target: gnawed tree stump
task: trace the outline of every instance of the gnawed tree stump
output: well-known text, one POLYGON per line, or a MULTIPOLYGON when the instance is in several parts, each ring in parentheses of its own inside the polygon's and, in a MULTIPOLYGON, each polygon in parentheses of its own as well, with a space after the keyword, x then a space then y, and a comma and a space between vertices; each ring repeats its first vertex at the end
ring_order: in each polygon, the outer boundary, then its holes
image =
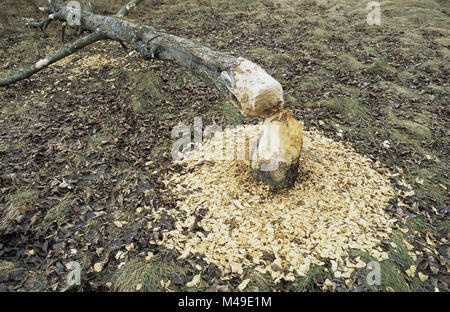
POLYGON ((257 180, 263 181, 277 188, 283 188, 290 187, 295 181, 298 175, 299 158, 300 158, 303 140, 302 125, 292 117, 292 111, 281 110, 265 120, 259 134, 259 143, 251 158, 251 171, 257 180))
POLYGON ((78 19, 75 26, 80 30, 87 30, 91 33, 50 56, 40 60, 30 67, 14 75, 0 80, 0 86, 8 85, 17 81, 27 78, 63 58, 97 41, 107 39, 119 41, 122 45, 126 42, 143 57, 147 59, 157 58, 174 62, 184 67, 203 78, 207 82, 216 88, 222 96, 229 101, 246 117, 266 116, 273 115, 265 121, 280 126, 280 150, 274 154, 262 154, 263 159, 252 162, 252 171, 256 178, 277 187, 285 187, 291 185, 295 180, 297 176, 298 161, 301 149, 301 125, 292 118, 292 114, 283 110, 283 92, 281 84, 268 74, 258 65, 244 58, 235 56, 230 53, 215 51, 196 42, 189 40, 157 30, 150 26, 138 25, 123 19, 130 9, 139 4, 142 0, 132 0, 127 4, 114 16, 105 16, 94 14, 89 6, 81 9, 67 6, 63 0, 47 0, 47 5, 40 10, 48 13, 48 17, 42 22, 27 24, 31 27, 40 27, 43 31, 52 20, 59 20, 64 22, 60 38, 64 38, 64 29, 67 24, 73 26, 74 18, 78 19), (258 168, 268 169, 264 164, 278 154, 279 166, 273 171, 262 171, 258 168))

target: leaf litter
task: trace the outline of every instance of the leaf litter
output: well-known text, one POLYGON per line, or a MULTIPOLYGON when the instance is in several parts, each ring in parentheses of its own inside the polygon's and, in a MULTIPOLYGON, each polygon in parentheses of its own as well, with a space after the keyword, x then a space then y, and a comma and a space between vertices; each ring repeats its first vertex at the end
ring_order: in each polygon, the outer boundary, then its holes
MULTIPOLYGON (((364 262, 354 264, 350 261, 349 250, 355 248, 367 252, 380 261, 388 259, 388 255, 380 247, 381 241, 388 240, 396 221, 384 210, 395 193, 389 181, 389 173, 381 174, 372 168, 374 163, 366 157, 357 153, 352 147, 328 138, 315 131, 305 131, 302 155, 300 160, 299 178, 291 189, 276 192, 268 186, 255 180, 249 170, 248 161, 202 161, 214 147, 216 137, 204 143, 203 148, 194 150, 178 162, 182 170, 167 177, 167 192, 177 199, 176 207, 153 211, 154 219, 166 213, 176 220, 174 229, 164 231, 161 239, 155 243, 177 251, 181 254, 180 259, 193 255, 201 257, 206 263, 212 263, 220 269, 222 281, 241 275, 246 268, 252 268, 261 273, 269 273, 276 284, 282 280, 293 281, 298 277, 304 276, 313 265, 323 265, 325 259, 332 259, 334 276, 346 276, 351 274, 356 267, 366 267, 364 262), (203 217, 199 211, 206 211, 203 217)), ((225 137, 232 134, 237 129, 224 130, 225 137)), ((247 135, 256 128, 243 126, 247 135)))

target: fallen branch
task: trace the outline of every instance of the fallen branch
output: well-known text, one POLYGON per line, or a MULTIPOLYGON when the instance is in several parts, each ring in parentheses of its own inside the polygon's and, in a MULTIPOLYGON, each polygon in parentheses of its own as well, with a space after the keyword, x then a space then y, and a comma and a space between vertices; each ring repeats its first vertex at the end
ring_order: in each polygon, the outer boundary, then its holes
MULTIPOLYGON (((222 96, 230 100, 241 112, 245 116, 251 117, 258 116, 267 116, 279 110, 283 105, 282 88, 280 84, 257 65, 243 58, 234 56, 229 53, 214 51, 198 43, 157 30, 150 26, 134 24, 116 17, 97 15, 88 10, 80 9, 79 24, 85 30, 104 33, 107 38, 124 43, 128 43, 145 58, 149 59, 156 58, 172 61, 186 68, 200 76, 218 90, 222 96)), ((75 8, 67 7, 62 0, 49 0, 43 10, 49 13, 49 18, 59 20, 65 23, 73 16, 75 8)), ((1 80, 0 85, 6 85, 28 77, 38 71, 28 69, 26 75, 20 74, 1 80)), ((127 14, 132 7, 140 2, 136 0, 130 2, 119 10, 118 14, 127 14)), ((59 58, 69 55, 67 49, 64 53, 58 52, 59 58)), ((95 41, 79 46, 83 47, 95 41)))
POLYGON ((35 28, 39 28, 42 30, 40 31, 45 31, 45 30, 51 22, 54 19, 47 18, 39 22, 32 22, 26 23, 26 27, 35 28))
POLYGON ((143 1, 141 0, 133 0, 131 1, 125 5, 117 12, 116 16, 120 18, 125 17, 127 14, 128 16, 129 11, 143 1))
POLYGON ((56 53, 52 55, 40 60, 28 68, 18 73, 8 77, 0 80, 0 86, 8 85, 23 79, 27 78, 63 58, 97 41, 108 38, 102 31, 96 31, 72 43, 67 45, 56 53))
MULTIPOLYGON (((86 30, 92 33, 76 41, 53 55, 39 61, 29 68, 15 75, 0 80, 0 86, 8 85, 30 76, 57 61, 92 43, 102 39, 110 39, 120 42, 123 47, 125 41, 143 57, 147 59, 157 58, 174 62, 185 67, 192 72, 200 76, 218 90, 220 94, 238 108, 245 117, 266 116, 278 114, 276 118, 268 118, 268 122, 281 124, 285 130, 283 135, 288 136, 281 140, 287 146, 280 146, 281 152, 274 155, 270 154, 272 158, 280 155, 283 166, 277 166, 268 173, 260 174, 254 173, 255 177, 275 186, 285 187, 292 184, 296 177, 301 145, 291 149, 292 144, 298 144, 299 140, 295 136, 299 133, 298 128, 302 126, 293 119, 289 112, 282 111, 283 103, 283 92, 281 84, 268 74, 258 65, 244 58, 235 56, 230 53, 215 51, 196 42, 189 40, 157 30, 150 26, 138 25, 122 19, 134 7, 139 4, 142 0, 132 0, 122 7, 115 16, 105 16, 94 14, 91 8, 75 8, 66 6, 63 0, 47 0, 47 4, 42 10, 49 13, 48 20, 59 20, 63 22, 62 39, 65 22, 72 26, 74 17, 78 19, 75 24, 79 31, 86 30)), ((252 164, 252 172, 258 171, 269 159, 262 159, 252 164)), ((44 21, 32 25, 41 28, 48 23, 44 21)))

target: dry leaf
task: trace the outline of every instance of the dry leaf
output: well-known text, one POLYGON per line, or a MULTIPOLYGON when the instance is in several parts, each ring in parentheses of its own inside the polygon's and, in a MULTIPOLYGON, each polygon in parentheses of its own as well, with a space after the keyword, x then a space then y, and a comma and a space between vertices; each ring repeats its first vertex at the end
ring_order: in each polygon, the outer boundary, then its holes
POLYGON ((239 291, 243 291, 247 286, 250 280, 248 277, 247 279, 243 280, 238 286, 239 291))
POLYGON ((146 258, 145 256, 145 260, 149 261, 153 258, 154 254, 152 252, 148 252, 146 258))
POLYGON ((413 277, 416 271, 416 267, 415 265, 411 265, 405 272, 409 277, 413 277))
POLYGON ((186 285, 186 287, 194 287, 198 285, 200 281, 201 274, 198 274, 193 277, 192 281, 188 282, 186 285))
POLYGON ((95 263, 94 266, 94 271, 97 272, 101 272, 103 268, 103 266, 104 264, 100 262, 99 263, 95 263))
POLYGON ((424 281, 428 280, 428 275, 423 274, 422 272, 418 272, 418 276, 420 280, 420 281, 424 282, 424 281))

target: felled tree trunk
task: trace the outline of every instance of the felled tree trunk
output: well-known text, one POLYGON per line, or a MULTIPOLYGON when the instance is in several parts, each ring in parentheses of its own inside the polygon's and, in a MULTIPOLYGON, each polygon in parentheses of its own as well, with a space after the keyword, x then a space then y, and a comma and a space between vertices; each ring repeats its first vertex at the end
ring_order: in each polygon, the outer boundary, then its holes
MULTIPOLYGON (((280 111, 283 106, 283 92, 281 84, 268 74, 258 65, 244 58, 234 56, 229 53, 215 51, 193 41, 189 40, 157 30, 150 26, 138 25, 123 19, 130 9, 140 3, 142 0, 132 0, 126 5, 114 16, 105 16, 94 14, 90 8, 80 9, 69 7, 61 0, 48 0, 47 5, 42 10, 48 13, 48 18, 39 23, 34 23, 29 26, 44 28, 53 20, 59 20, 70 25, 76 17, 78 29, 89 30, 91 34, 76 41, 55 54, 40 60, 29 68, 15 75, 0 80, 0 86, 7 85, 28 77, 66 56, 98 40, 109 39, 128 43, 146 59, 156 58, 171 61, 185 67, 192 72, 200 76, 212 85, 246 117, 267 116, 272 115, 280 111)), ((296 164, 289 164, 282 158, 284 166, 279 166, 273 174, 258 174, 259 162, 252 166, 255 177, 275 186, 281 186, 290 185, 297 175, 298 157, 300 152, 298 148, 298 155, 292 158, 297 160, 296 164)), ((295 122, 301 127, 291 116, 291 124, 295 122)), ((291 135, 282 131, 283 135, 291 135)), ((285 151, 278 154, 285 155, 285 151)))

